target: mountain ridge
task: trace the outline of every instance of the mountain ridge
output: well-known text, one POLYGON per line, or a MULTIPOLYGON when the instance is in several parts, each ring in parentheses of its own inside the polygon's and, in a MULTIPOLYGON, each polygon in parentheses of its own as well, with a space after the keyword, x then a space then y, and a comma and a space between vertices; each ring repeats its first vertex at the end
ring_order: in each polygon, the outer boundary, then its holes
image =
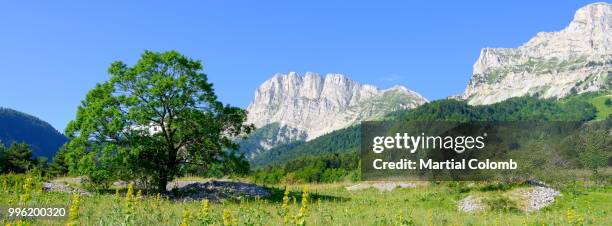
POLYGON ((473 74, 468 85, 459 98, 467 100, 471 104, 492 104, 513 97, 529 95, 534 95, 544 98, 561 98, 569 95, 612 88, 612 34, 612 4, 600 2, 587 5, 577 10, 573 19, 568 26, 558 32, 539 32, 527 42, 517 48, 484 48, 473 66, 473 74))
POLYGON ((287 74, 276 74, 260 86, 255 93, 255 98, 247 108, 249 123, 253 123, 256 127, 260 127, 275 122, 305 131, 309 139, 313 138, 334 130, 346 127, 353 123, 360 118, 365 118, 378 114, 374 111, 361 117, 339 120, 342 116, 351 117, 351 112, 346 112, 347 115, 342 115, 332 119, 328 118, 320 118, 320 116, 330 117, 338 113, 343 112, 371 98, 379 96, 385 93, 396 92, 414 98, 413 102, 408 102, 397 108, 410 108, 428 102, 423 96, 402 86, 397 86, 387 89, 380 89, 372 85, 358 83, 341 74, 330 73, 323 77, 316 73, 308 72, 302 77, 295 72, 291 72, 287 74))
POLYGON ((68 139, 48 123, 35 116, 8 108, 0 107, 0 141, 5 145, 9 145, 13 142, 25 142, 32 148, 34 157, 46 157, 50 160, 59 149, 68 139))
POLYGON ((275 146, 292 142, 310 140, 339 129, 345 128, 364 120, 370 120, 380 118, 386 114, 393 111, 413 108, 428 102, 423 96, 403 86, 397 85, 387 89, 381 89, 375 86, 356 82, 342 74, 330 73, 323 76, 313 72, 307 72, 302 76, 295 72, 284 74, 278 73, 264 83, 256 90, 254 99, 247 108, 248 116, 247 123, 252 123, 258 128, 264 128, 265 132, 257 131, 255 135, 245 141, 241 141, 242 153, 251 153, 250 157, 275 146), (261 136, 265 133, 269 136, 261 136))

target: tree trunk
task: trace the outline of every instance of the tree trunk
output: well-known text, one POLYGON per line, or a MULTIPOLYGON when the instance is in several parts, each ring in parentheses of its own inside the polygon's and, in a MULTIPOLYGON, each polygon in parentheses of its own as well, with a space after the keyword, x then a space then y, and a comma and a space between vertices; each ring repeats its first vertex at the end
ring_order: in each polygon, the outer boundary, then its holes
POLYGON ((168 148, 168 157, 167 161, 163 162, 162 161, 163 166, 160 166, 159 172, 158 189, 160 193, 165 193, 167 192, 166 188, 167 184, 171 178, 172 179, 175 175, 174 174, 176 169, 175 169, 177 165, 176 163, 177 159, 177 150, 173 148, 168 148))
POLYGON ((168 182, 168 178, 167 171, 164 169, 160 169, 159 173, 158 184, 158 189, 159 193, 163 194, 167 192, 166 187, 168 182))

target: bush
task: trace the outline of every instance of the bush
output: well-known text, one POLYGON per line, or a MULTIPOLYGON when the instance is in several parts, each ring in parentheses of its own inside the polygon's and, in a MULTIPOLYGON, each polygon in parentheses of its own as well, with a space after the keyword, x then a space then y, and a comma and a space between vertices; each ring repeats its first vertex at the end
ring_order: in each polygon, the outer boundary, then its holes
POLYGON ((519 209, 515 201, 512 200, 507 197, 500 195, 494 195, 494 196, 484 199, 485 204, 489 207, 491 211, 504 211, 502 212, 518 211, 519 209))
POLYGON ((488 192, 489 191, 504 191, 512 189, 516 185, 507 183, 500 182, 496 182, 494 183, 489 183, 479 188, 480 191, 488 192))

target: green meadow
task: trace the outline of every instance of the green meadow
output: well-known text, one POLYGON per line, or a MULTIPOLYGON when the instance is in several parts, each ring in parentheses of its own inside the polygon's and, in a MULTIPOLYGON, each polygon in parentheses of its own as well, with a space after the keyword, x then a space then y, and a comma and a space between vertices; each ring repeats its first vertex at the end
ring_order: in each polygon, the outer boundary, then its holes
POLYGON ((609 95, 604 95, 593 98, 590 102, 598 109, 597 115, 597 119, 604 119, 609 116, 612 112, 612 107, 606 104, 606 100, 612 99, 612 94, 607 94, 609 95))
POLYGON ((587 182, 577 182, 560 189, 562 194, 553 204, 538 211, 528 212, 519 210, 524 201, 516 198, 513 191, 530 188, 524 185, 506 186, 494 186, 490 183, 480 182, 415 182, 416 188, 398 188, 392 191, 382 192, 375 189, 368 189, 357 191, 348 191, 344 188, 353 184, 348 182, 327 184, 299 184, 283 186, 271 186, 272 196, 268 198, 257 199, 236 197, 219 202, 195 201, 175 201, 156 194, 147 194, 137 189, 121 189, 95 193, 91 196, 78 196, 62 193, 47 193, 42 191, 41 179, 27 175, 16 175, 11 174, 0 177, 0 206, 4 207, 25 205, 32 206, 69 206, 71 211, 68 217, 57 219, 0 219, 1 225, 612 225, 612 187, 608 185, 598 185, 587 182), (463 213, 458 210, 457 202, 469 195, 485 197, 498 197, 494 206, 475 213, 463 213))

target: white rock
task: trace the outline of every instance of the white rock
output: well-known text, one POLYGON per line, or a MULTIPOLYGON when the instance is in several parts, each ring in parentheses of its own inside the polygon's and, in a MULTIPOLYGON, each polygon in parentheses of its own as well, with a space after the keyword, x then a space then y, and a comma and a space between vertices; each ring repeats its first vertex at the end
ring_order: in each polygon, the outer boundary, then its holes
POLYGON ((535 211, 545 207, 554 203, 556 197, 561 195, 560 192, 555 190, 551 188, 543 187, 535 187, 527 193, 528 201, 527 211, 535 211))
POLYGON ((294 141, 305 136, 305 140, 310 140, 327 133, 353 125, 362 121, 379 118, 390 112, 403 109, 413 108, 428 102, 422 95, 401 86, 396 86, 390 89, 382 90, 372 85, 360 84, 341 74, 328 74, 324 77, 312 72, 308 72, 301 76, 294 72, 286 74, 277 74, 265 82, 257 89, 254 99, 247 109, 248 113, 248 123, 252 123, 258 128, 274 123, 279 123, 281 128, 288 133, 275 135, 287 138, 276 138, 265 141, 260 146, 268 148, 281 143, 277 141, 287 140, 294 141))
POLYGON ((475 196, 471 195, 463 199, 458 202, 458 209, 463 212, 477 212, 485 210, 485 206, 482 203, 480 199, 475 196))
POLYGON ((361 183, 350 186, 344 188, 348 191, 356 191, 363 190, 371 188, 374 188, 382 192, 388 191, 392 191, 399 187, 400 188, 415 188, 417 184, 405 182, 381 182, 371 183, 363 182, 365 183, 361 183))
POLYGON ((488 104, 498 102, 513 97, 529 95, 538 95, 543 98, 557 98, 566 96, 574 92, 579 93, 598 90, 611 87, 612 65, 612 4, 606 3, 594 3, 581 8, 577 11, 574 18, 566 28, 558 32, 541 32, 519 48, 486 48, 482 50, 480 56, 473 66, 473 75, 466 89, 460 98, 467 99, 470 104, 488 104))

